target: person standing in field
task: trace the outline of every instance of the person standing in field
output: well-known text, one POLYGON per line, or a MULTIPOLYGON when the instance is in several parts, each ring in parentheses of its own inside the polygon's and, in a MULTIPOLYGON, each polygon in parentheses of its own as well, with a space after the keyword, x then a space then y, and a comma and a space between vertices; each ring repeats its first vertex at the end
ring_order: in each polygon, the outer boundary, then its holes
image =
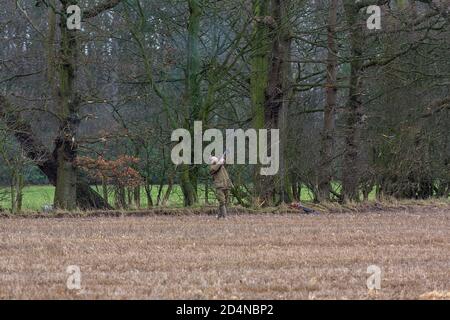
POLYGON ((220 159, 214 156, 210 157, 210 173, 212 177, 214 184, 217 199, 219 203, 219 211, 217 217, 218 219, 226 217, 227 213, 227 208, 229 197, 229 191, 233 186, 231 180, 225 167, 225 155, 220 159))

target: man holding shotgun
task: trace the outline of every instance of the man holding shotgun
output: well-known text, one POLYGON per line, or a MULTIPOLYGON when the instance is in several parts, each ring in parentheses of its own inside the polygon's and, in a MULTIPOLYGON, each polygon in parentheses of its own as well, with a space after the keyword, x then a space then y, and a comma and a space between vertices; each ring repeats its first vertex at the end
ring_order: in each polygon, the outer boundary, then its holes
POLYGON ((219 211, 217 217, 218 219, 225 218, 227 214, 227 210, 226 206, 228 205, 229 191, 233 186, 227 171, 225 167, 226 151, 220 159, 214 156, 210 157, 210 173, 212 177, 214 183, 216 194, 217 199, 219 202, 219 211))

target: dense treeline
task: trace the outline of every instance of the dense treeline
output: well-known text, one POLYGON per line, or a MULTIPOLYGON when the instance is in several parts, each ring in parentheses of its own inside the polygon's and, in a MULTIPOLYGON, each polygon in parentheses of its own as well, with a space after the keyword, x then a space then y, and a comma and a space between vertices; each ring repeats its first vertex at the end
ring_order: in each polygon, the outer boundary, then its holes
POLYGON ((449 197, 450 187, 450 58, 450 3, 444 0, 163 0, 109 0, 87 1, 65 0, 4 0, 0 9, 0 182, 9 184, 16 199, 20 199, 23 184, 46 181, 56 186, 55 206, 66 209, 107 207, 107 188, 114 188, 117 206, 139 205, 139 194, 146 191, 149 205, 162 205, 175 185, 181 185, 185 206, 197 204, 210 180, 206 165, 174 165, 171 160, 171 132, 178 127, 193 131, 194 121, 202 121, 204 128, 280 129, 280 168, 276 176, 260 176, 257 165, 235 165, 229 167, 235 186, 232 191, 234 202, 243 205, 271 205, 298 200, 302 188, 309 188, 316 201, 360 201, 374 191, 377 197, 416 198, 449 197), (82 12, 81 30, 67 29, 67 7, 78 4, 82 12), (381 29, 369 29, 367 22, 373 12, 366 9, 376 4, 381 12, 381 29), (99 173, 119 162, 120 178, 99 173), (140 176, 111 185, 111 181, 120 181, 128 169, 140 176), (94 184, 103 186, 102 196, 89 187, 94 184), (90 168, 80 165, 79 158, 89 159, 90 168), (152 198, 152 188, 159 189, 157 199, 152 198), (126 165, 120 159, 134 159, 126 165))

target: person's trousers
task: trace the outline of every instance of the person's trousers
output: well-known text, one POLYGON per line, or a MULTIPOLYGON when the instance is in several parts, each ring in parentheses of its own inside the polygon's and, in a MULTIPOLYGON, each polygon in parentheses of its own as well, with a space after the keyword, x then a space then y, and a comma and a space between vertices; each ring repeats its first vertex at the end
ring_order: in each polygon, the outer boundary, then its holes
POLYGON ((229 194, 229 190, 228 189, 218 188, 216 190, 216 196, 218 201, 221 207, 222 206, 226 206, 228 203, 229 194))

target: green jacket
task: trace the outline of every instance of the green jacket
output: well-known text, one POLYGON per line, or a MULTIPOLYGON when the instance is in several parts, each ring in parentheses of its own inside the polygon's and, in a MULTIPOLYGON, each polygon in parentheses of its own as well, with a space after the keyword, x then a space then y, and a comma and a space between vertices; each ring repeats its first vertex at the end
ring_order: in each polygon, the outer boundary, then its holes
POLYGON ((226 170, 224 165, 222 164, 217 164, 213 165, 210 165, 210 173, 213 179, 214 184, 215 188, 220 189, 230 189, 234 186, 233 185, 226 170))

